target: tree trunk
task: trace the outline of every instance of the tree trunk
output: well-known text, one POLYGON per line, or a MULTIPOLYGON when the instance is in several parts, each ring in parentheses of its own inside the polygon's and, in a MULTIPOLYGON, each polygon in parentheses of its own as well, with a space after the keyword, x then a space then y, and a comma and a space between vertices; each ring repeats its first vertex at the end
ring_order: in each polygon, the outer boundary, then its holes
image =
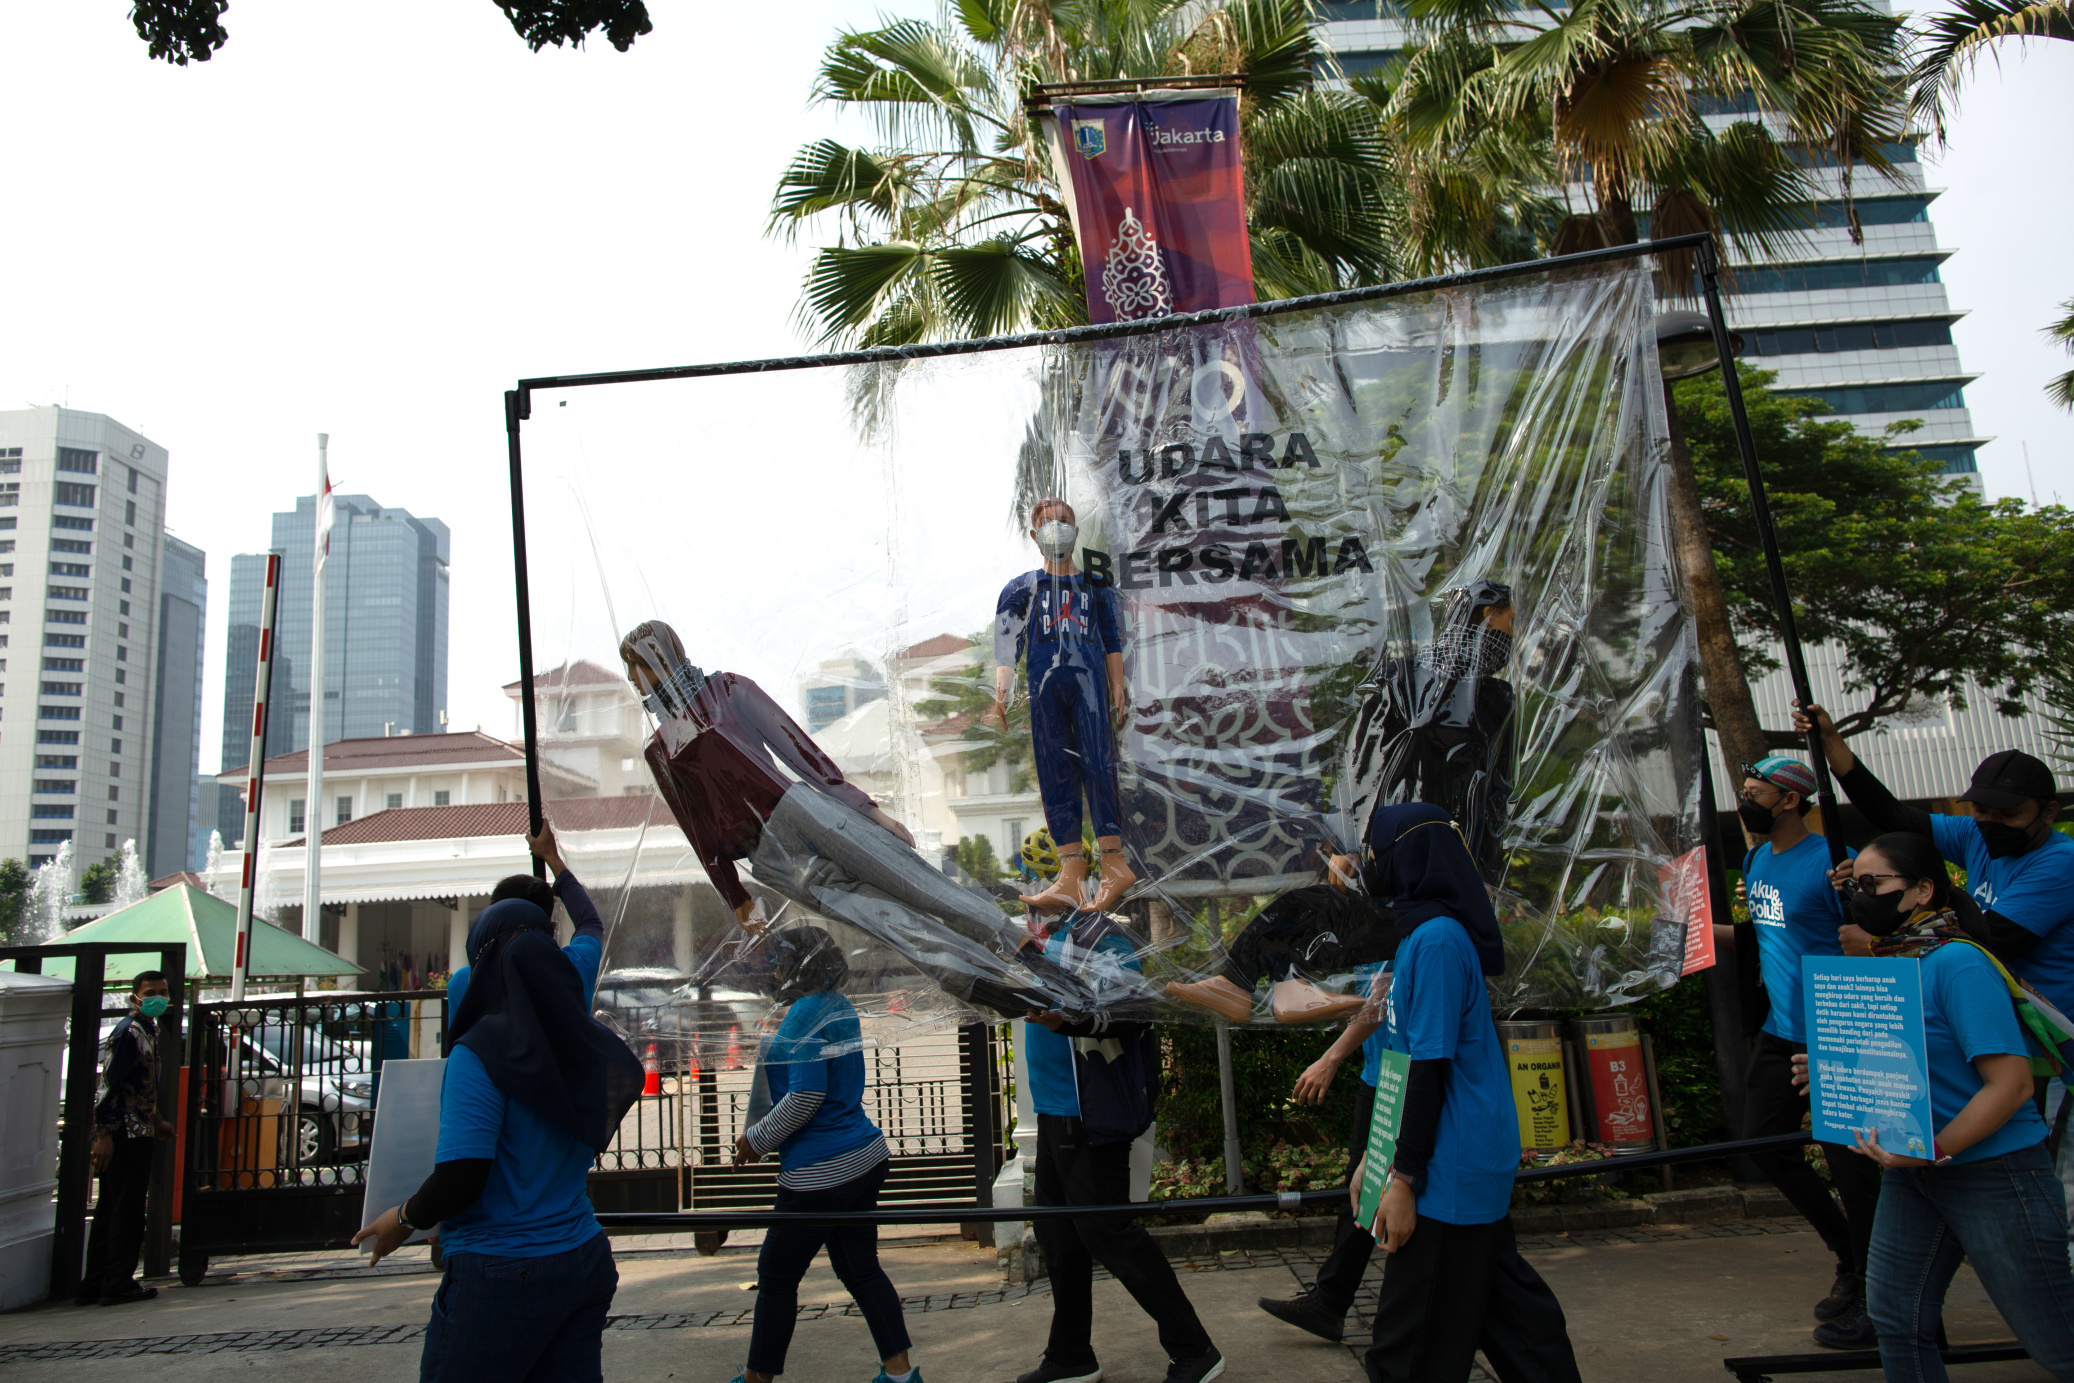
POLYGON ((1664 398, 1669 437, 1673 547, 1689 591, 1708 703, 1732 786, 1741 784, 1740 764, 1759 760, 1768 752, 1748 682, 1741 663, 1706 525, 1696 478, 1669 380, 1664 380, 1664 398))

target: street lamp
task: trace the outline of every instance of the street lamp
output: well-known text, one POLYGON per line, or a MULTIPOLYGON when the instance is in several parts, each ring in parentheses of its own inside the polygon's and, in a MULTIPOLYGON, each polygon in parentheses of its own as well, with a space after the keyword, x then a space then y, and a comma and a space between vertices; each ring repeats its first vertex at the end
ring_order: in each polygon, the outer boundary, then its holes
MULTIPOLYGON (((1696 377, 1717 368, 1720 363, 1710 320, 1705 314, 1689 311, 1675 311, 1659 314, 1654 321, 1662 377, 1667 381, 1696 377)), ((1729 334, 1732 354, 1739 357, 1744 351, 1744 339, 1732 329, 1729 334)))

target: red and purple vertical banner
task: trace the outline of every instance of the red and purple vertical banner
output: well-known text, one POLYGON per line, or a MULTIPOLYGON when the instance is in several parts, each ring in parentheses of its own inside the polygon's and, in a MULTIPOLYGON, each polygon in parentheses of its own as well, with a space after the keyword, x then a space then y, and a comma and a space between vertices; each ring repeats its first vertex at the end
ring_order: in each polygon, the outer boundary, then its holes
POLYGON ((1235 93, 1205 98, 1105 102, 1098 100, 1056 104, 1060 154, 1069 171, 1072 211, 1082 251, 1090 320, 1096 323, 1133 320, 1252 303, 1255 299, 1246 217, 1237 97, 1235 93))

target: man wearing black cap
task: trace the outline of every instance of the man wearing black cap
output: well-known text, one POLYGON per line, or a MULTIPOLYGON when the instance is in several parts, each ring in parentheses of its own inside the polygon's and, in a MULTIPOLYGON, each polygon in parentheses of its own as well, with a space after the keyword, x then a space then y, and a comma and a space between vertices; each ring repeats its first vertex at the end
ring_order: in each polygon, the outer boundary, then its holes
POLYGON ((2074 840, 2052 828, 2060 810, 2053 774, 2041 760, 2016 750, 1999 751, 1981 762, 1961 800, 1973 805, 1971 817, 1929 813, 1902 803, 1858 761, 1822 707, 1811 706, 1795 714, 1796 728, 1805 732, 1811 716, 1822 729, 1825 757, 1851 800, 1877 829, 1906 831, 1931 838, 1945 857, 1966 870, 1967 884, 1983 915, 1976 940, 2063 1012, 2074 1011, 2074 905, 2074 840))

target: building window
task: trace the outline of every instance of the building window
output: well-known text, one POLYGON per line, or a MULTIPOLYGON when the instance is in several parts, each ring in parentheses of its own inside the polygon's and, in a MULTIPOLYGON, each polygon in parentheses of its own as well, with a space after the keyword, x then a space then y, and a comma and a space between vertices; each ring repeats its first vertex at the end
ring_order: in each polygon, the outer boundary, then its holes
POLYGON ((75 794, 77 787, 75 780, 57 779, 36 779, 33 783, 33 792, 39 794, 75 794))
POLYGON ((30 837, 32 844, 46 844, 55 845, 64 843, 72 838, 72 832, 68 830, 31 830, 30 837))
POLYGON ((87 622, 87 613, 83 611, 74 611, 46 610, 46 623, 83 625, 87 622))
POLYGON ((74 815, 74 807, 69 804, 33 804, 31 810, 31 816, 35 819, 71 819, 74 815))
POLYGON ((1760 330, 1744 333, 1752 340, 1754 353, 1764 356, 1943 346, 1953 345, 1948 321, 1883 322, 1760 330))
POLYGON ((75 756, 64 756, 42 755, 38 754, 35 759, 36 768, 77 769, 77 760, 75 756))
POLYGON ((77 696, 81 695, 82 684, 75 682, 58 682, 46 681, 41 683, 42 693, 48 695, 77 696))
POLYGON ((1767 266, 1737 266, 1732 269, 1735 295, 1836 290, 1883 286, 1898 286, 1939 283, 1938 261, 1929 257, 1891 260, 1862 260, 1767 266))
POLYGON ((436 790, 433 795, 435 806, 446 806, 451 804, 451 793, 447 790, 436 790))
POLYGON ((77 745, 80 741, 78 731, 64 731, 39 728, 37 738, 38 744, 56 744, 77 745))
POLYGON ((403 808, 403 794, 393 792, 386 794, 385 803, 386 809, 394 810, 403 808))
POLYGON ((39 706, 39 718, 47 720, 80 720, 82 716, 82 708, 77 706, 39 706))
MULTIPOLYGON (((45 647, 84 648, 85 639, 83 635, 54 634, 46 634, 43 641, 45 647)), ((81 668, 83 664, 73 664, 74 671, 81 668)))
POLYGON ((91 532, 93 527, 93 520, 89 518, 58 515, 53 517, 52 523, 53 529, 60 529, 91 532))
POLYGON ((97 474, 98 453, 92 450, 61 447, 57 449, 56 470, 89 474, 97 474))
POLYGON ((50 599, 83 602, 90 600, 90 588, 52 585, 47 589, 50 599))
POLYGON ((20 483, 12 481, 0 482, 0 507, 18 507, 19 501, 20 483))
POLYGON ((291 833, 299 833, 305 831, 305 799, 296 798, 289 801, 289 824, 288 828, 291 833))
POLYGON ((93 509, 97 502, 97 487, 93 485, 63 482, 59 482, 54 485, 54 504, 93 509))
POLYGON ((86 578, 91 577, 91 568, 89 564, 67 563, 52 561, 49 567, 50 574, 55 576, 86 578))
POLYGON ((134 525, 136 520, 136 506, 135 501, 126 501, 125 523, 130 525, 134 525))
POLYGON ((53 538, 50 545, 53 552, 61 552, 72 553, 91 556, 92 542, 86 541, 57 538, 53 538))
POLYGON ((117 715, 112 717, 112 729, 121 730, 124 728, 122 716, 117 715))
MULTIPOLYGON (((119 739, 112 739, 110 743, 110 752, 114 754, 120 754, 122 751, 122 741, 119 739)), ((115 770, 111 765, 111 776, 115 776, 115 770)))
POLYGON ((21 473, 21 463, 22 447, 0 448, 0 474, 12 475, 21 473))
POLYGON ((351 797, 341 797, 335 799, 335 825, 343 825, 349 823, 353 818, 351 797))
POLYGON ((1961 382, 1954 380, 1930 380, 1896 384, 1853 386, 1811 390, 1777 390, 1780 394, 1819 399, 1839 414, 1898 413, 1965 408, 1961 382))

